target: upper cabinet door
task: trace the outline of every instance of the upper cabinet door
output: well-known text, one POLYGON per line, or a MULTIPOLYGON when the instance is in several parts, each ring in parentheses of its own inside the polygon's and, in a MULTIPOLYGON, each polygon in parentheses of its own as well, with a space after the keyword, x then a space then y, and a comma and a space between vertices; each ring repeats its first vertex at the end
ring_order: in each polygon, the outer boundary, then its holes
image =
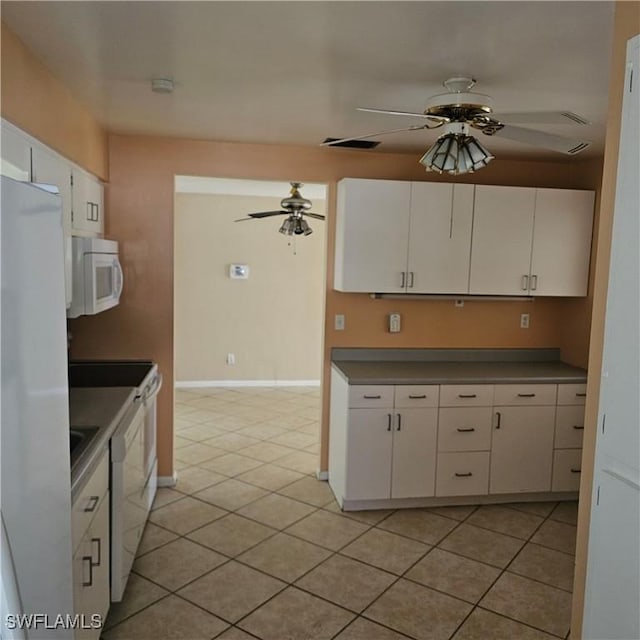
POLYGON ((74 235, 94 236, 102 234, 104 230, 103 189, 101 182, 86 172, 74 167, 73 174, 72 205, 72 226, 74 235))
POLYGON ((407 289, 407 293, 454 293, 467 294, 469 289, 469 270, 473 216, 473 207, 474 185, 469 185, 420 182, 412 182, 411 187, 411 203, 407 289))
POLYGON ((29 140, 21 135, 12 127, 7 123, 3 121, 1 131, 1 174, 20 181, 30 181, 31 173, 31 146, 29 140))
POLYGON ((395 293, 405 291, 407 280, 407 257, 411 182, 401 181, 357 179, 348 178, 338 182, 334 287, 338 291, 395 293))
POLYGON ((478 185, 475 189, 475 202, 471 257, 470 286, 469 293, 474 294, 497 295, 529 295, 529 280, 536 188, 482 186, 478 185))
POLYGON ((594 193, 590 191, 555 189, 537 189, 531 271, 531 294, 539 296, 587 296, 593 218, 594 202, 594 193))
POLYGON ((59 190, 62 201, 63 211, 63 221, 65 233, 71 233, 71 212, 72 208, 71 179, 71 165, 61 157, 42 147, 38 146, 34 146, 32 150, 33 182, 47 184, 56 186, 59 190))

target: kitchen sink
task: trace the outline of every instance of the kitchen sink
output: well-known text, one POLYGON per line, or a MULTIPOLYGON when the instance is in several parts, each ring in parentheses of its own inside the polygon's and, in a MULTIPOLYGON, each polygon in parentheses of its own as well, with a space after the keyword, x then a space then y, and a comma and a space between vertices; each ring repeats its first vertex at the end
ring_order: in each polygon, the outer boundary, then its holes
POLYGON ((92 440, 99 430, 101 428, 97 426, 75 426, 70 429, 70 445, 71 469, 73 469, 89 446, 92 440))

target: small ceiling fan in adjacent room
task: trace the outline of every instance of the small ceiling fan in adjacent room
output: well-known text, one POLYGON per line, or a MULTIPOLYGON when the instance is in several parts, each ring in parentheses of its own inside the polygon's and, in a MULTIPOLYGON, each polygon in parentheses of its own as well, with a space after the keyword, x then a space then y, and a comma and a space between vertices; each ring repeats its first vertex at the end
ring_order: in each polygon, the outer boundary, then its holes
POLYGON ((282 210, 271 211, 252 213, 247 214, 248 217, 236 220, 236 222, 265 218, 280 215, 284 215, 288 216, 283 222, 278 231, 285 235, 302 235, 306 236, 311 234, 312 230, 303 216, 306 216, 320 220, 324 220, 325 216, 309 211, 312 205, 311 201, 303 197, 300 192, 300 189, 303 185, 299 182, 291 182, 291 188, 289 197, 285 198, 281 201, 282 210))
POLYGON ((357 108, 361 111, 423 119, 423 123, 407 127, 347 138, 326 140, 320 146, 333 146, 386 134, 407 131, 436 129, 442 127, 443 132, 419 161, 428 171, 445 172, 456 175, 473 172, 487 165, 495 157, 471 134, 476 130, 488 136, 495 136, 571 155, 577 154, 589 146, 590 142, 514 125, 511 123, 550 125, 587 125, 591 123, 571 111, 545 111, 494 113, 491 96, 470 92, 476 81, 472 77, 462 76, 450 78, 443 83, 449 92, 431 97, 422 113, 370 108, 357 108))

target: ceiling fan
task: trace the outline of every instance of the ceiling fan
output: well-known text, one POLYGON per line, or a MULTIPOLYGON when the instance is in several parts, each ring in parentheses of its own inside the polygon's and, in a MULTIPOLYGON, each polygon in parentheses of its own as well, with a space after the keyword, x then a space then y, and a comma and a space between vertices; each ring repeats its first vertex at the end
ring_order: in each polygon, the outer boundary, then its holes
POLYGON ((282 210, 251 213, 247 214, 248 217, 236 220, 236 222, 269 217, 279 215, 288 215, 279 230, 280 233, 287 235, 309 235, 313 232, 306 220, 303 219, 303 215, 324 221, 325 216, 315 213, 309 211, 312 205, 311 201, 301 196, 300 189, 303 185, 301 182, 291 182, 291 188, 289 197, 285 198, 281 201, 282 210))
POLYGON ((494 113, 490 96, 470 91, 477 81, 471 77, 460 76, 447 79, 443 84, 449 92, 430 97, 423 113, 360 107, 359 111, 418 118, 424 120, 421 124, 359 136, 327 141, 320 146, 329 146, 396 132, 442 128, 443 133, 419 161, 429 170, 458 174, 471 172, 484 166, 495 157, 470 133, 476 130, 488 136, 495 136, 544 148, 571 155, 577 154, 589 146, 590 142, 549 133, 535 129, 516 126, 510 123, 551 125, 558 124, 589 125, 588 121, 571 111, 551 111, 494 113))

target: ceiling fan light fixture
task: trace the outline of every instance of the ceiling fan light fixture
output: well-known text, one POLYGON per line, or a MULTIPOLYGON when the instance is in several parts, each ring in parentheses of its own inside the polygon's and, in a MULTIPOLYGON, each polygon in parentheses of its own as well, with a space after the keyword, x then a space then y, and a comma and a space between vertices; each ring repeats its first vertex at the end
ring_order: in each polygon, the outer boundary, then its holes
POLYGON ((485 166, 495 157, 473 137, 462 133, 450 133, 440 136, 436 142, 424 155, 419 161, 428 171, 445 172, 455 175, 470 173, 485 166))
POLYGON ((290 216, 284 220, 279 230, 280 233, 290 236, 293 235, 301 235, 308 236, 313 232, 306 221, 300 217, 290 216))

